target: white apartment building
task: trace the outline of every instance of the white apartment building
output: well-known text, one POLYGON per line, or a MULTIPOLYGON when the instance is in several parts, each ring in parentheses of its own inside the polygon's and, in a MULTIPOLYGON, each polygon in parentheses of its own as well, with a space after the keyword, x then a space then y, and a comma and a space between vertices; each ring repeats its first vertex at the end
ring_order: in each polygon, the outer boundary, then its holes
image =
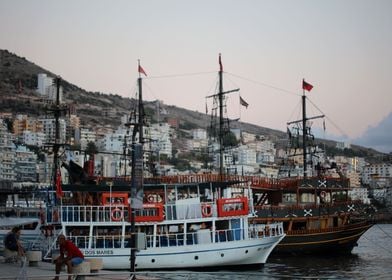
POLYGON ((16 181, 23 182, 35 182, 37 179, 37 172, 36 168, 37 158, 36 154, 28 149, 24 146, 18 146, 15 152, 15 165, 16 177, 16 181))
POLYGON ((82 150, 86 149, 89 142, 91 142, 95 143, 97 138, 96 135, 95 131, 93 131, 87 128, 81 128, 74 130, 79 132, 75 134, 75 142, 78 142, 80 145, 82 150), (76 136, 77 134, 78 136, 77 138, 76 136), (76 140, 77 139, 79 140, 76 140))
POLYGON ((192 138, 195 140, 207 140, 207 131, 205 129, 197 128, 199 129, 194 129, 190 132, 192 132, 192 138))
POLYGON ((245 145, 241 145, 236 151, 237 151, 238 159, 238 164, 245 165, 252 165, 252 166, 256 165, 256 151, 252 149, 245 145))
MULTIPOLYGON (((43 130, 43 134, 44 132, 46 139, 44 140, 48 143, 53 143, 55 142, 56 130, 55 119, 53 118, 42 118, 38 120, 42 123, 43 130)), ((60 119, 59 122, 60 139, 60 143, 65 143, 66 139, 66 122, 64 119, 60 119)))
POLYGON ((24 130, 23 133, 22 138, 23 136, 23 140, 22 140, 24 144, 29 145, 41 147, 45 144, 46 135, 42 132, 33 132, 28 130, 24 130))
POLYGON ((123 153, 124 149, 124 139, 125 135, 121 133, 110 133, 104 135, 103 138, 97 140, 97 146, 100 152, 101 151, 114 152, 119 153, 123 153))
POLYGON ((8 132, 5 124, 1 118, 0 121, 0 176, 0 181, 15 181, 16 177, 15 166, 15 146, 13 143, 14 138, 13 134, 8 132))
POLYGON ((242 132, 241 135, 242 135, 242 139, 243 143, 247 143, 252 142, 255 140, 256 136, 257 135, 245 132, 242 132))
MULTIPOLYGON (((51 77, 48 77, 46 73, 42 73, 38 74, 38 84, 37 91, 40 95, 46 99, 53 101, 53 102, 56 101, 56 90, 55 79, 51 77)), ((63 97, 63 90, 61 86, 60 88, 60 93, 59 97, 60 103, 62 103, 63 97)))
POLYGON ((365 184, 370 184, 370 183, 373 179, 382 178, 391 178, 392 176, 392 164, 380 163, 376 164, 374 164, 368 165, 363 168, 362 177, 362 182, 365 184))
POLYGON ((199 151, 206 148, 208 145, 208 139, 188 139, 186 143, 186 146, 189 151, 199 151))
POLYGON ((347 142, 337 142, 336 144, 336 148, 340 149, 342 150, 351 148, 351 144, 347 142))
POLYGON ((370 200, 368 196, 369 196, 367 188, 357 187, 356 187, 348 191, 348 193, 349 197, 353 200, 359 200, 363 202, 363 203, 370 204, 370 200))
POLYGON ((168 123, 157 123, 151 125, 149 133, 150 133, 151 143, 151 150, 154 151, 158 152, 159 150, 159 154, 163 154, 170 158, 172 157, 172 144, 170 140, 170 137, 171 129, 168 123))
MULTIPOLYGON (((233 154, 231 153, 224 153, 223 156, 223 168, 227 168, 231 166, 233 166, 233 154)), ((213 160, 214 167, 217 169, 220 168, 220 157, 219 153, 214 153, 213 156, 214 159, 213 160)))
POLYGON ((256 157, 256 162, 260 164, 269 164, 274 163, 275 159, 275 154, 269 151, 259 151, 261 152, 257 152, 256 157))

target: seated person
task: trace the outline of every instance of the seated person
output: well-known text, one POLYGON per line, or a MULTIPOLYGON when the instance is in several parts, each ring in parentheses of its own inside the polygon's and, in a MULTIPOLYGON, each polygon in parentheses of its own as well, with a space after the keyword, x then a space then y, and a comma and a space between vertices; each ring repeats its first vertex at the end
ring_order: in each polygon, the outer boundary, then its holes
MULTIPOLYGON (((59 280, 59 276, 61 269, 61 268, 64 263, 67 267, 67 272, 68 274, 72 274, 72 268, 73 266, 81 264, 84 260, 84 256, 83 254, 76 245, 69 240, 66 240, 65 236, 61 234, 60 236, 59 234, 58 240, 60 247, 60 256, 54 260, 56 267, 56 277, 52 280, 59 280)), ((68 280, 72 280, 72 276, 68 275, 68 280)))
POLYGON ((4 240, 4 247, 8 250, 12 252, 15 252, 15 256, 24 257, 25 255, 25 251, 19 239, 20 237, 21 232, 21 228, 17 227, 14 227, 6 236, 4 240))

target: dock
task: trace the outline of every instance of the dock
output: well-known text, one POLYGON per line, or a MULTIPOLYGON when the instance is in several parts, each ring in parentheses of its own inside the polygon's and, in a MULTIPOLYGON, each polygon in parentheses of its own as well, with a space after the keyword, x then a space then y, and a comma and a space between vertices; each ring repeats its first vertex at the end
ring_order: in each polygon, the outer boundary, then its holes
MULTIPOLYGON (((13 263, 5 263, 2 257, 0 257, 0 280, 12 279, 15 280, 40 279, 52 279, 56 276, 55 273, 55 265, 49 262, 45 262, 41 261, 35 266, 30 266, 27 262, 23 267, 21 262, 13 263)), ((101 270, 96 273, 89 273, 74 275, 72 279, 82 279, 89 280, 87 279, 110 280, 126 280, 130 279, 130 271, 115 271, 101 270)), ((150 272, 135 272, 136 279, 145 280, 149 280, 164 279, 150 274, 150 272)), ((65 271, 61 271, 59 279, 62 280, 68 280, 68 275, 65 271)))

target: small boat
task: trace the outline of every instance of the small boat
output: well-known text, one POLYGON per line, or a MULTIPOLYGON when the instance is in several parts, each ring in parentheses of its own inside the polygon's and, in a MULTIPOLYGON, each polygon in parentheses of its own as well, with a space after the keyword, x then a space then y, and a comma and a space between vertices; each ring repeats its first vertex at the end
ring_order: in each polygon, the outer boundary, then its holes
MULTIPOLYGON (((34 243, 41 234, 41 220, 38 214, 34 217, 28 216, 27 213, 32 214, 34 209, 25 209, 26 211, 19 209, 9 208, 3 213, 7 213, 7 215, 1 215, 0 220, 0 240, 4 240, 6 235, 15 227, 19 227, 21 229, 21 233, 20 240, 24 248, 28 249, 32 247, 34 243)), ((1 242, 0 247, 0 252, 3 252, 5 243, 1 242)))

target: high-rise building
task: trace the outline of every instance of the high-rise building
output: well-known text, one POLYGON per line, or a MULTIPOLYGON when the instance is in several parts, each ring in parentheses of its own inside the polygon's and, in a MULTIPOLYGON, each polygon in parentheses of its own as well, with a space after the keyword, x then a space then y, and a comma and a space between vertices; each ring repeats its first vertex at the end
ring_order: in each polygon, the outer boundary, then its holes
MULTIPOLYGON (((42 73, 38 74, 38 84, 37 91, 43 98, 54 102, 56 99, 57 91, 54 78, 50 77, 48 77, 46 73, 42 73)), ((63 97, 63 92, 62 87, 60 87, 59 98, 60 103, 62 103, 63 97)))

